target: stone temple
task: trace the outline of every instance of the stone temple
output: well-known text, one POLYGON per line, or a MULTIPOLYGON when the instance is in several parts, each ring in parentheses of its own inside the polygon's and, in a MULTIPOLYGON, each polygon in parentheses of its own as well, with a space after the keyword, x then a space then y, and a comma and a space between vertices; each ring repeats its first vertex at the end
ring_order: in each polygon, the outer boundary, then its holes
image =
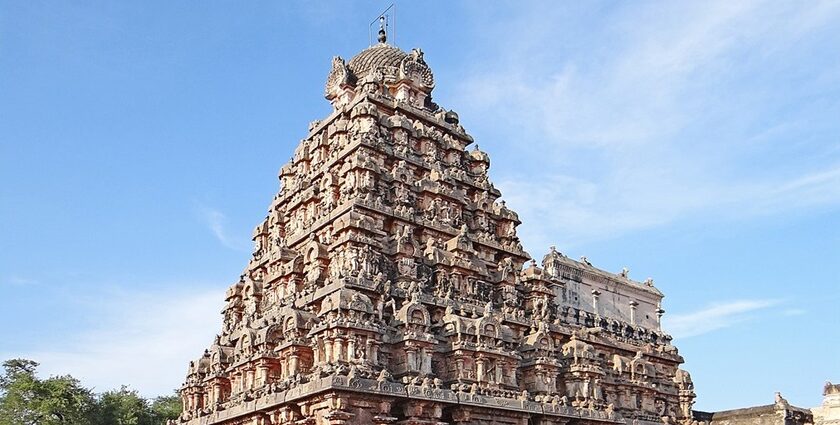
POLYGON ((660 327, 662 294, 650 281, 631 281, 626 269, 616 274, 596 268, 586 259, 572 260, 553 248, 537 262, 524 251, 516 232, 520 217, 500 200, 501 192, 488 180, 489 155, 472 146, 474 140, 459 123, 459 115, 432 102, 435 79, 419 48, 407 53, 387 43, 381 30, 379 42, 346 61, 335 56, 327 79, 325 95, 335 109, 327 118, 309 124, 309 132, 279 173, 281 188, 271 203, 267 217, 254 229, 254 253, 241 277, 226 293, 222 330, 205 352, 190 364, 181 392, 184 410, 175 424, 324 425, 359 424, 441 425, 452 424, 684 424, 692 422, 693 385, 689 374, 678 367, 684 360, 660 327))

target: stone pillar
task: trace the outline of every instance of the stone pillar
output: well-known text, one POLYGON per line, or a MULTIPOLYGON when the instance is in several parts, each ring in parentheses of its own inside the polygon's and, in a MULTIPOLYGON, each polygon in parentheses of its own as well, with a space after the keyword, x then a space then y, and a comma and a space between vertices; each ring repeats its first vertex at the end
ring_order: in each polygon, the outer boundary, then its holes
POLYGON ((299 357, 298 355, 293 353, 290 357, 288 361, 289 362, 288 371, 288 376, 293 376, 298 374, 299 362, 299 357))
POLYGON ((234 393, 239 392, 240 386, 240 378, 239 380, 236 374, 231 374, 230 378, 231 386, 231 391, 234 393))
POLYGON ((432 355, 428 352, 426 348, 421 348, 420 353, 421 359, 420 372, 424 374, 431 374, 432 372, 431 365, 432 355))
POLYGON ((660 304, 655 312, 657 317, 657 321, 656 326, 657 324, 657 330, 661 330, 661 319, 665 312, 665 310, 661 308, 660 304))
POLYGON ((368 338, 366 346, 366 358, 371 364, 376 365, 378 364, 378 355, 376 345, 373 339, 368 338))
POLYGON ((498 385, 499 384, 503 383, 504 373, 504 363, 500 361, 496 361, 495 376, 495 381, 498 385))
POLYGON ((250 368, 246 370, 245 379, 245 389, 252 389, 254 386, 255 377, 254 370, 253 368, 250 368))
POLYGON ((354 338, 350 337, 347 341, 347 355, 346 359, 351 360, 355 359, 356 347, 356 342, 354 338))
POLYGON ((594 313, 596 316, 600 316, 599 303, 599 297, 601 294, 601 292, 597 290, 593 289, 592 292, 592 303, 594 313))
POLYGON ((222 389, 220 384, 216 382, 213 386, 213 404, 222 402, 222 389))
POLYGON ((536 367, 534 374, 534 390, 538 392, 546 391, 545 378, 543 371, 536 367))
POLYGON ((475 363, 476 365, 476 380, 480 382, 484 380, 485 367, 485 363, 484 359, 477 359, 475 363))
POLYGON ((344 348, 344 342, 343 338, 336 338, 334 341, 333 352, 333 356, 335 361, 340 361, 345 359, 344 356, 345 355, 344 348))
POLYGON ((329 338, 325 338, 323 342, 324 349, 323 356, 325 358, 321 359, 326 363, 330 363, 333 361, 332 350, 332 342, 329 338))
POLYGON ((416 360, 417 354, 414 348, 406 348, 406 369, 409 373, 415 371, 417 363, 416 360))
POLYGON ((634 300, 629 301, 630 311, 630 323, 635 326, 636 324, 636 314, 637 306, 640 304, 634 300))
POLYGON ((266 363, 261 363, 258 367, 257 386, 260 386, 268 384, 269 378, 269 367, 266 363))
POLYGON ((517 366, 515 363, 511 365, 509 365, 507 370, 508 374, 509 384, 513 386, 518 386, 518 384, 516 376, 517 366))

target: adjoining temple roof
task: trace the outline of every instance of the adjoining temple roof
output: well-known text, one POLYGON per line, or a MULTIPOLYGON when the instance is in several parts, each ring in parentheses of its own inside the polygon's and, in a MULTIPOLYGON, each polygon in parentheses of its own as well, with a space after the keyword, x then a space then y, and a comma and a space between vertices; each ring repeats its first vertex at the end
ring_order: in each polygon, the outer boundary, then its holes
POLYGON ((593 278, 600 278, 611 282, 622 283, 626 285, 626 287, 653 294, 661 298, 665 296, 660 290, 653 286, 653 280, 649 278, 643 282, 636 281, 628 277, 624 272, 617 274, 604 270, 595 266, 585 257, 581 257, 580 261, 575 260, 564 255, 551 247, 550 252, 544 256, 542 261, 544 268, 549 261, 556 261, 573 269, 587 273, 593 278))

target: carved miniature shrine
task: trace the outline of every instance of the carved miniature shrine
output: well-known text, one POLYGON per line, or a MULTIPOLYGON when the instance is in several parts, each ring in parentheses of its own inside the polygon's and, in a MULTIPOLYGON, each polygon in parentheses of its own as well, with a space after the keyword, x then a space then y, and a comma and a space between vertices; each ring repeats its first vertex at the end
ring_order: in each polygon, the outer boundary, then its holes
POLYGON ((202 356, 191 363, 181 394, 185 409, 177 424, 301 424, 312 425, 369 424, 433 425, 458 424, 689 423, 694 396, 690 375, 677 367, 684 361, 660 327, 662 295, 651 282, 631 281, 626 270, 616 275, 593 267, 588 260, 573 261, 553 248, 537 263, 524 251, 515 231, 520 218, 500 200, 501 194, 488 179, 489 158, 462 127, 457 114, 432 102, 435 79, 420 50, 405 52, 386 43, 382 32, 378 43, 347 61, 334 57, 324 93, 335 109, 329 117, 310 124, 309 133, 280 172, 281 188, 271 204, 267 217, 254 231, 254 253, 242 277, 227 290, 222 330, 202 356))

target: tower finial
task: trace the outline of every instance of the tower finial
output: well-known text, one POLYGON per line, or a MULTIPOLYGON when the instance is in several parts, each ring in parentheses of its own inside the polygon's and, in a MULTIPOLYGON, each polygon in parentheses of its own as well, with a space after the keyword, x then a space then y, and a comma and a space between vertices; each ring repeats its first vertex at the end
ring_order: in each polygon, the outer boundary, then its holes
POLYGON ((380 25, 378 33, 378 41, 381 43, 385 43, 387 39, 386 27, 387 23, 385 15, 382 15, 379 17, 380 25))
POLYGON ((396 22, 396 8, 393 3, 368 24, 368 40, 372 45, 372 29, 374 24, 379 20, 379 27, 377 41, 383 44, 387 42, 389 31, 393 43, 396 38, 395 24, 396 22))

